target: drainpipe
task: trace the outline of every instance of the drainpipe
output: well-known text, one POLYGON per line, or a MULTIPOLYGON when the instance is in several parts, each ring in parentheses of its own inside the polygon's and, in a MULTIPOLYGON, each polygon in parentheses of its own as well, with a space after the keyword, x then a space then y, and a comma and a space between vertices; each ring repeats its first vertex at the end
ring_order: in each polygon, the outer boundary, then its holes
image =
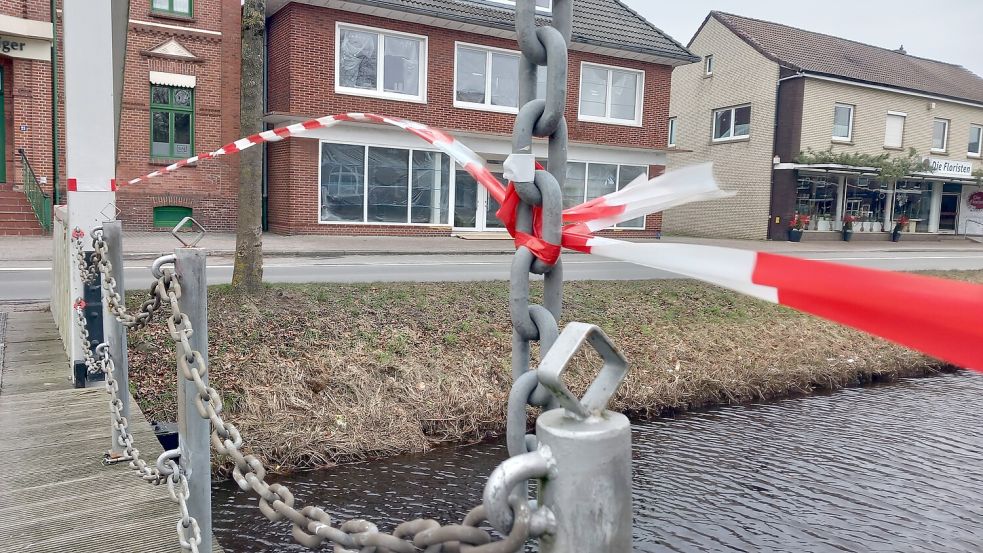
POLYGON ((58 49, 56 0, 50 0, 50 14, 52 25, 51 67, 51 120, 52 142, 52 207, 59 205, 59 190, 58 186, 59 166, 58 143, 58 82, 57 71, 58 49))
MULTIPOLYGON (((264 143, 262 147, 263 154, 261 175, 262 199, 262 228, 263 232, 268 232, 269 228, 268 213, 268 175, 269 167, 268 144, 264 143)), ((268 51, 269 47, 268 32, 264 31, 264 46, 262 76, 263 100, 263 110, 264 116, 268 111, 268 51)), ((266 18, 264 12, 264 26, 266 26, 266 18)), ((321 191, 318 187, 318 195, 321 191)), ((266 128, 270 125, 264 125, 266 128)))

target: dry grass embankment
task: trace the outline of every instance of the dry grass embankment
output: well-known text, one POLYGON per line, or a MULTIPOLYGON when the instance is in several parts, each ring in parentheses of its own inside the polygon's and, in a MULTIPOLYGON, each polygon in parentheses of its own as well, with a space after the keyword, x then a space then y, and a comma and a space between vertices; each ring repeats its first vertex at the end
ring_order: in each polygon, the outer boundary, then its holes
MULTIPOLYGON (((506 283, 273 285, 252 305, 245 305, 226 287, 212 287, 209 299, 210 380, 224 395, 228 417, 240 427, 250 450, 283 469, 319 466, 376 456, 421 451, 441 442, 477 440, 503 430, 510 381, 510 331, 506 283)), ((566 284, 564 321, 578 320, 598 324, 618 343, 631 363, 631 370, 612 407, 642 416, 714 405, 756 401, 943 370, 938 362, 887 342, 782 308, 692 281, 645 281, 641 282, 575 282, 566 284)), ((141 405, 151 420, 173 420, 175 411, 175 375, 173 345, 157 324, 153 332, 130 333, 131 375, 141 405)), ((582 390, 593 374, 582 361, 571 374, 576 390, 582 390)), ((943 273, 947 277, 983 282, 982 272, 943 273)))

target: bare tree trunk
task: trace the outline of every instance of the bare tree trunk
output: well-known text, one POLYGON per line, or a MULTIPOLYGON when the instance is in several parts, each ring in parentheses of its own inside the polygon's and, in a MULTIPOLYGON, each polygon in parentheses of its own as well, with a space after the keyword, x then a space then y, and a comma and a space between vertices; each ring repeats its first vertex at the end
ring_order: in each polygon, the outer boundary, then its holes
MULTIPOLYGON (((241 152, 235 263, 232 282, 233 287, 241 293, 254 293, 262 290, 263 272, 262 247, 262 177, 263 149, 261 145, 241 152)), ((265 0, 245 0, 242 7, 241 77, 240 121, 242 133, 247 136, 263 131, 262 117, 264 113, 263 66, 265 51, 265 0)))

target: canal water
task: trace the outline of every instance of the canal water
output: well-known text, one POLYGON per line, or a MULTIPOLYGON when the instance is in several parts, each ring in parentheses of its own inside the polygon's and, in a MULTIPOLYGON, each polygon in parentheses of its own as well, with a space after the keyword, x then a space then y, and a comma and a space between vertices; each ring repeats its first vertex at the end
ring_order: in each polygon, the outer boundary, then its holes
MULTIPOLYGON (((983 376, 961 373, 769 403, 719 409, 633 425, 635 552, 694 551, 795 552, 976 552, 983 551, 983 436, 980 412, 983 405, 983 376)), ((445 523, 460 520, 479 500, 486 476, 507 455, 503 443, 482 444, 440 449, 424 455, 400 457, 282 478, 298 499, 320 505, 340 519, 367 518, 390 532, 398 522, 424 515, 445 523)), ((303 551, 291 539, 287 523, 270 524, 257 510, 254 501, 228 481, 214 484, 214 524, 221 543, 229 553, 260 551, 303 551)))

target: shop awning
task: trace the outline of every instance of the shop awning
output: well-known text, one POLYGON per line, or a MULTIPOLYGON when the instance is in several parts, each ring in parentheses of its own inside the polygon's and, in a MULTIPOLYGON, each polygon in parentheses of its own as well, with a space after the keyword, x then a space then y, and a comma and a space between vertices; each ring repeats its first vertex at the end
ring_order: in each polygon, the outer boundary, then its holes
POLYGON ((149 79, 151 84, 190 88, 196 87, 196 77, 193 75, 188 75, 171 73, 154 71, 150 71, 149 79))

